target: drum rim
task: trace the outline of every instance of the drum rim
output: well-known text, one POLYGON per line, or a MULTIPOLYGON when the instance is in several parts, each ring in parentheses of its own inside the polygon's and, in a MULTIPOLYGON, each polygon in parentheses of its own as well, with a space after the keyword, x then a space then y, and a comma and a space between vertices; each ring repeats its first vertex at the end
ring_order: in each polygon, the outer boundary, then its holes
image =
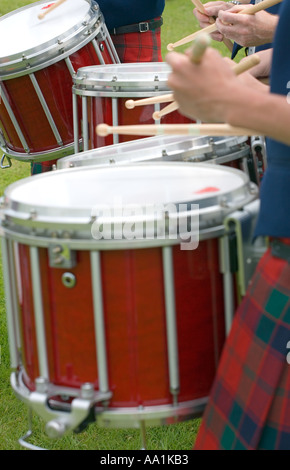
MULTIPOLYGON (((57 207, 41 206, 31 203, 22 203, 12 198, 13 191, 22 185, 29 184, 32 179, 52 178, 55 172, 50 172, 28 177, 9 185, 5 190, 2 209, 0 213, 4 230, 27 230, 35 235, 39 230, 39 237, 43 236, 44 230, 72 230, 75 234, 75 238, 88 237, 92 239, 91 230, 94 219, 92 215, 92 207, 70 208, 62 206, 57 207)), ((240 170, 215 165, 214 169, 228 174, 232 173, 240 176, 240 183, 237 188, 230 190, 221 190, 218 194, 214 193, 204 198, 180 201, 170 202, 174 205, 183 204, 203 204, 199 211, 200 227, 207 225, 211 227, 220 225, 225 215, 245 206, 249 202, 257 198, 258 191, 257 186, 250 182, 248 175, 240 170)), ((173 168, 179 166, 193 168, 201 167, 213 169, 212 164, 196 163, 193 167, 193 163, 168 162, 164 163, 139 163, 130 165, 131 168, 154 167, 162 167, 169 166, 173 168)), ((93 169, 90 167, 79 168, 63 170, 59 175, 66 173, 80 172, 85 173, 93 169)), ((179 220, 183 217, 188 217, 189 211, 172 215, 179 220)), ((110 167, 102 167, 102 171, 112 171, 110 167)), ((115 222, 111 219, 110 223, 115 222)))
MULTIPOLYGON (((212 154, 221 149, 231 149, 241 144, 245 144, 248 138, 247 136, 235 136, 221 137, 201 136, 197 137, 187 136, 154 136, 116 144, 112 144, 104 147, 100 147, 68 156, 60 159, 57 163, 57 169, 80 167, 88 165, 96 166, 108 164, 131 163, 138 161, 152 161, 148 158, 141 160, 132 158, 140 149, 143 145, 147 157, 148 152, 153 154, 153 159, 160 158, 164 155, 172 156, 185 155, 186 161, 190 161, 190 158, 195 158, 194 162, 199 162, 198 157, 205 159, 200 161, 208 164, 205 155, 212 154), (182 148, 179 148, 178 144, 182 144, 182 148), (215 140, 210 143, 209 139, 215 140), (198 146, 193 146, 195 142, 198 146)), ((235 153, 241 149, 235 149, 235 153)))
MULTIPOLYGON (((104 25, 100 26, 104 19, 97 3, 90 2, 86 16, 71 28, 63 33, 59 36, 39 45, 12 55, 5 56, 0 58, 0 74, 1 80, 15 78, 35 72, 51 65, 64 59, 83 47, 102 31, 107 35, 107 29, 104 25)), ((8 13, 0 18, 0 25, 3 20, 16 14, 21 11, 40 5, 47 3, 47 0, 40 0, 40 1, 30 4, 8 13)))
POLYGON ((166 62, 144 62, 140 63, 132 63, 110 64, 87 66, 79 68, 76 74, 73 78, 73 90, 77 93, 81 90, 96 90, 110 87, 113 89, 123 88, 128 89, 137 87, 143 89, 152 89, 157 91, 161 89, 168 90, 167 81, 170 69, 166 62), (147 73, 149 77, 146 79, 146 69, 149 69, 147 73), (135 69, 135 77, 132 70, 135 69), (119 77, 117 72, 119 69, 119 77))
POLYGON ((23 153, 14 151, 8 147, 8 143, 2 142, 0 136, 0 149, 3 151, 5 156, 12 159, 24 162, 38 162, 47 161, 64 158, 74 154, 74 143, 69 143, 62 146, 57 146, 51 150, 47 150, 36 152, 32 152, 26 153, 24 150, 23 153))

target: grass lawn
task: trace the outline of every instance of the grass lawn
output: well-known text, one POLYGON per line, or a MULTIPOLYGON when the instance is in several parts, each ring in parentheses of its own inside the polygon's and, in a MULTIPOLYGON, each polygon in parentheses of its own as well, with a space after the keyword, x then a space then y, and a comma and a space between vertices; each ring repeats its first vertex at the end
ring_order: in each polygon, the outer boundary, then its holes
MULTIPOLYGON (((1 392, 0 407, 0 450, 21 450, 18 439, 27 432, 27 409, 21 402, 16 399, 9 383, 10 372, 9 357, 9 350, 7 337, 4 294, 3 285, 3 276, 1 271, 0 280, 0 388, 1 392)), ((45 436, 43 422, 34 415, 33 422, 35 433, 31 441, 36 445, 50 449, 84 450, 89 449, 117 450, 140 449, 139 431, 130 429, 116 430, 102 429, 92 425, 80 435, 72 434, 55 442, 50 440, 45 436)), ((188 35, 198 29, 197 23, 192 13, 193 6, 190 0, 166 0, 166 6, 164 14, 164 25, 162 29, 162 47, 163 59, 166 55, 166 45, 188 35)), ((148 449, 157 450, 186 450, 191 449, 199 426, 199 420, 193 420, 184 423, 168 426, 148 428, 148 449)), ((30 175, 30 164, 13 160, 12 168, 0 170, 0 195, 2 195, 5 188, 11 183, 30 175)), ((0 14, 3 15, 13 10, 35 2, 24 0, 0 0, 0 14)), ((222 55, 230 56, 228 51, 223 44, 214 42, 213 46, 219 49, 222 55)), ((187 46, 177 49, 182 52, 187 46)), ((6 39, 2 37, 2 41, 6 39)))

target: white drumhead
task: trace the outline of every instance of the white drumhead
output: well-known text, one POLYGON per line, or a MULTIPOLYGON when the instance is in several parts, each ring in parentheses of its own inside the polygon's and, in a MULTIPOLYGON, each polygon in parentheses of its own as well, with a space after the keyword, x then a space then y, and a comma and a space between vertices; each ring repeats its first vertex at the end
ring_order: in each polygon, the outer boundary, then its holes
POLYGON ((155 204, 180 203, 193 203, 200 204, 204 207, 213 205, 222 195, 229 195, 230 199, 239 202, 245 199, 248 189, 247 185, 249 181, 247 175, 241 171, 214 165, 178 163, 141 164, 115 167, 86 167, 79 169, 57 171, 27 178, 11 185, 6 189, 5 198, 7 210, 12 209, 13 214, 33 211, 39 216, 62 217, 65 224, 66 217, 70 218, 73 214, 88 217, 91 213, 92 208, 107 206, 113 207, 118 203, 124 206, 132 204, 143 206, 155 204))
POLYGON ((17 10, 7 15, 3 16, 0 20, 1 41, 0 44, 0 58, 6 57, 30 50, 38 47, 54 39, 82 23, 90 8, 89 2, 85 0, 71 0, 65 2, 51 12, 40 21, 37 15, 50 5, 56 1, 44 2, 42 1, 17 10))

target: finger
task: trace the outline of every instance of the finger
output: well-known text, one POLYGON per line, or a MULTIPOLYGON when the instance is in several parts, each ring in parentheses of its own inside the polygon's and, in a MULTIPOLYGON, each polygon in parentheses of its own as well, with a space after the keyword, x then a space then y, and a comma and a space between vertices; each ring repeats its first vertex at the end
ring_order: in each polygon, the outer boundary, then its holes
POLYGON ((226 25, 230 24, 233 25, 240 24, 248 21, 248 17, 244 15, 235 13, 231 13, 228 11, 220 11, 218 15, 218 20, 219 20, 226 25))
POLYGON ((188 63, 188 57, 184 54, 176 52, 170 52, 166 55, 165 59, 169 66, 170 65, 172 69, 173 70, 177 70, 181 67, 186 63, 188 63))

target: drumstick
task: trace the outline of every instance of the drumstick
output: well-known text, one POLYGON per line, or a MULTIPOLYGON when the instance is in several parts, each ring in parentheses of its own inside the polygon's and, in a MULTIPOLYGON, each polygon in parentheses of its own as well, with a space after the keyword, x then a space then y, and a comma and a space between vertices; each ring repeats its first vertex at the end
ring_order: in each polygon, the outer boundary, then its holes
MULTIPOLYGON (((168 44, 167 49, 170 51, 177 47, 185 44, 195 39, 199 35, 203 32, 210 34, 218 30, 215 23, 211 25, 192 34, 174 43, 168 44)), ((270 7, 282 2, 284 0, 264 0, 257 4, 249 6, 249 7, 238 12, 235 14, 247 14, 252 15, 262 10, 264 10, 270 7)))
POLYGON ((96 133, 100 136, 105 137, 111 134, 134 135, 146 136, 163 135, 180 135, 201 136, 205 135, 216 136, 244 136, 261 135, 260 131, 253 130, 244 128, 231 126, 227 124, 170 124, 158 125, 154 124, 150 125, 139 125, 117 126, 110 126, 104 123, 101 123, 96 128, 96 133))
POLYGON ((152 97, 135 100, 130 99, 125 102, 125 107, 128 109, 133 109, 137 106, 149 105, 153 104, 169 102, 174 100, 173 95, 171 92, 170 94, 166 94, 152 97))
MULTIPOLYGON (((233 66, 233 70, 236 75, 239 75, 260 63, 260 58, 257 54, 253 54, 249 56, 248 56, 242 61, 240 63, 236 64, 233 66)), ((154 112, 152 116, 154 120, 158 120, 162 117, 178 109, 178 105, 176 101, 173 101, 172 103, 161 110, 159 111, 154 112)))
POLYGON ((167 106, 159 111, 155 111, 152 116, 154 120, 158 120, 162 117, 172 112, 176 111, 179 107, 178 103, 175 101, 174 101, 167 106))
MULTIPOLYGON (((207 16, 207 14, 206 10, 204 6, 201 2, 200 0, 192 0, 192 2, 200 13, 202 13, 207 16)), ((233 49, 233 44, 231 40, 227 38, 223 38, 223 41, 226 46, 229 50, 231 53, 233 49)), ((213 17, 209 17, 209 21, 212 23, 216 22, 215 21, 213 17)))
POLYGON ((259 64, 261 59, 260 58, 258 55, 259 54, 250 54, 252 55, 248 56, 238 63, 233 66, 233 70, 236 75, 239 75, 250 69, 255 66, 259 64))
POLYGON ((67 0, 58 0, 48 8, 43 11, 40 14, 39 12, 38 18, 41 20, 49 13, 66 1, 67 0))
MULTIPOLYGON (((198 64, 200 63, 207 47, 208 47, 211 41, 208 34, 202 34, 195 40, 192 46, 191 50, 191 54, 190 58, 193 63, 198 64)), ((163 116, 177 110, 179 106, 177 102, 173 101, 173 102, 161 110, 154 112, 152 116, 154 120, 159 120, 163 116)))

